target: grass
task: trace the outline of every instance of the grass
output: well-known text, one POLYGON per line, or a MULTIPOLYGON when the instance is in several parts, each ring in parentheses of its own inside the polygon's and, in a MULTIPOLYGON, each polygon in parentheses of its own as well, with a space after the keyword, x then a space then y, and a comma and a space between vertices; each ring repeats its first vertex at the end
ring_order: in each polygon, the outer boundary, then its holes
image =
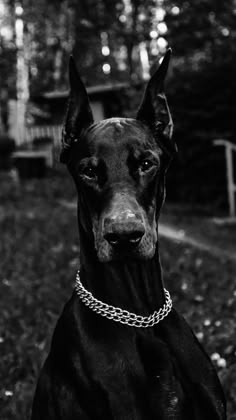
POLYGON ((212 214, 215 210, 214 208, 208 209, 197 208, 193 206, 185 205, 168 204, 168 205, 164 207, 161 217, 162 222, 172 227, 181 229, 186 235, 192 237, 196 240, 203 243, 207 246, 214 248, 219 248, 223 249, 225 254, 234 254, 236 259, 236 221, 233 223, 226 223, 222 224, 216 223, 216 219, 221 220, 227 219, 227 213, 225 212, 223 218, 222 216, 217 218, 212 214))
MULTIPOLYGON (((72 182, 65 171, 40 180, 33 180, 18 184, 8 175, 1 174, 0 197, 0 228, 1 232, 0 253, 0 267, 1 271, 0 288, 0 305, 1 309, 0 326, 0 380, 1 420, 20 420, 29 418, 36 379, 43 361, 47 354, 53 329, 64 304, 71 293, 78 262, 78 238, 76 228, 76 213, 59 204, 61 199, 74 200, 76 196, 72 182)), ((213 359, 224 387, 228 403, 229 420, 236 419, 236 288, 235 280, 236 270, 236 262, 225 257, 217 258, 208 253, 199 251, 189 246, 161 238, 162 263, 165 275, 165 282, 173 297, 176 308, 182 312, 213 359)), ((208 232, 205 223, 201 224, 202 218, 190 215, 189 226, 207 237, 208 232)), ((232 243, 232 230, 220 227, 225 243, 232 243)), ((184 228, 188 229, 188 219, 186 215, 184 228)), ((173 223, 178 220, 169 214, 173 223)))

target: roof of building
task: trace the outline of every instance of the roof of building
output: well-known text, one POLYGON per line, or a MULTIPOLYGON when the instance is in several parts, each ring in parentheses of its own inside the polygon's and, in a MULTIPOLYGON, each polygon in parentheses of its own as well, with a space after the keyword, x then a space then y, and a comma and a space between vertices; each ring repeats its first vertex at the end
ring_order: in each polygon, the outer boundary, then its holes
MULTIPOLYGON (((89 95, 116 91, 131 86, 126 82, 122 82, 118 83, 114 83, 99 85, 91 86, 86 88, 87 91, 89 95)), ((43 93, 42 96, 43 97, 48 99, 52 99, 67 98, 69 94, 69 90, 64 91, 60 91, 59 90, 55 91, 52 91, 43 93)))

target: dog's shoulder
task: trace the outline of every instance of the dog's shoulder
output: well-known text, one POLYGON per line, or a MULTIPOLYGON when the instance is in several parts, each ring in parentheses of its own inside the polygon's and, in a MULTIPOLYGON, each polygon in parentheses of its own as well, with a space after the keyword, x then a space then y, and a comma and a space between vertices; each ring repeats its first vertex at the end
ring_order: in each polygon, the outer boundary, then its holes
POLYGON ((167 344, 170 352, 174 361, 182 373, 182 378, 184 378, 185 386, 192 398, 196 411, 196 415, 200 414, 203 408, 207 414, 209 412, 209 420, 214 412, 215 418, 223 419, 226 405, 224 393, 216 372, 209 357, 195 336, 191 328, 185 320, 183 316, 173 309, 168 317, 158 326, 160 335, 167 344))
POLYGON ((78 304, 75 292, 73 292, 71 297, 65 304, 61 314, 57 322, 52 339, 52 345, 59 346, 59 347, 63 346, 64 347, 67 343, 71 343, 71 340, 75 339, 78 334, 78 319, 79 315, 78 310, 78 304))

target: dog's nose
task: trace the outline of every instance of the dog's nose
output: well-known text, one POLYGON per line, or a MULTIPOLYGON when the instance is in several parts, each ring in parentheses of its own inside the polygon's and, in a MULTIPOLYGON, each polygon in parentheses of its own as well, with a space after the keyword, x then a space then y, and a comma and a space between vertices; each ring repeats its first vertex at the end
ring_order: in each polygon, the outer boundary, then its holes
POLYGON ((137 246, 140 242, 145 232, 145 229, 140 216, 133 213, 129 211, 125 211, 116 215, 114 215, 105 219, 104 226, 105 228, 104 237, 113 247, 126 246, 137 246))
POLYGON ((137 246, 140 242, 144 234, 144 227, 141 231, 141 228, 129 231, 125 231, 119 230, 121 231, 116 231, 116 230, 111 233, 106 233, 104 236, 105 238, 109 243, 111 245, 114 247, 127 246, 133 246, 131 247, 137 246))

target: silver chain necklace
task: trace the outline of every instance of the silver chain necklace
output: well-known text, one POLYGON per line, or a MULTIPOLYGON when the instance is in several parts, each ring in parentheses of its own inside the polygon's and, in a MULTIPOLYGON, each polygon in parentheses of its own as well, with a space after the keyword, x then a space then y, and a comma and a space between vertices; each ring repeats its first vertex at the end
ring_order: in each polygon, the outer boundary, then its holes
POLYGON ((172 300, 168 291, 164 288, 165 296, 166 300, 164 306, 157 311, 154 311, 151 315, 147 316, 143 316, 132 313, 117 307, 112 306, 105 303, 95 298, 92 293, 85 289, 81 282, 79 272, 78 270, 76 277, 76 281, 75 288, 77 294, 83 303, 92 310, 98 314, 109 319, 126 325, 135 327, 144 328, 151 327, 158 323, 162 320, 168 315, 172 308, 172 300))

